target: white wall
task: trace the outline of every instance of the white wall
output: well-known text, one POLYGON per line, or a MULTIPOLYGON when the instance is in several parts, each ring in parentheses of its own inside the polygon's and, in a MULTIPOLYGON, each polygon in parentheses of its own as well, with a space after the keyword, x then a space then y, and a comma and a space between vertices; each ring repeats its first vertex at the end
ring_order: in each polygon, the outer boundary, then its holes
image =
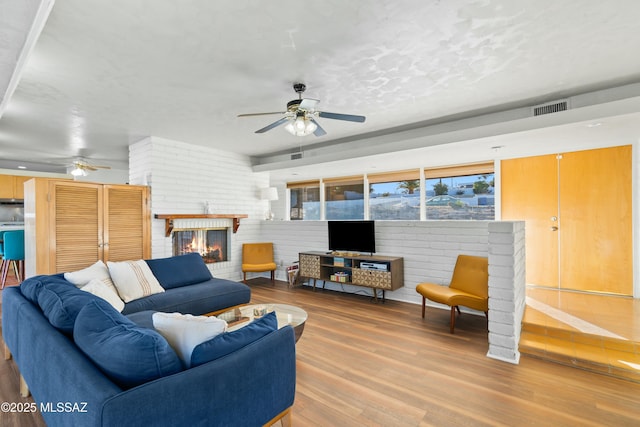
MULTIPOLYGON (((129 180, 131 184, 151 185, 151 206, 152 214, 204 214, 204 202, 210 201, 216 214, 247 214, 248 218, 242 219, 237 233, 231 235, 230 261, 208 265, 215 277, 237 280, 241 278, 241 254, 242 242, 258 240, 260 225, 268 210, 268 202, 260 200, 260 189, 269 186, 269 173, 252 173, 249 157, 229 152, 156 137, 148 137, 130 146, 130 171, 129 180)), ((152 219, 152 258, 168 257, 172 255, 172 239, 165 236, 165 220, 152 219)))

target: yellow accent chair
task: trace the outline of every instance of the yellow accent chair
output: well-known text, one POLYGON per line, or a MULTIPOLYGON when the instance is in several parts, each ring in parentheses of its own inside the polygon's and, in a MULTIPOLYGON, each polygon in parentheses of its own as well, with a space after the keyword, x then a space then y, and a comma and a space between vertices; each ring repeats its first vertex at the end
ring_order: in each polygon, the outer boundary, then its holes
POLYGON ((271 271, 271 282, 275 285, 275 271, 277 266, 274 260, 273 243, 269 242, 263 243, 244 243, 242 253, 242 262, 243 282, 246 283, 246 272, 260 272, 271 271))
POLYGON ((460 314, 460 305, 484 312, 488 319, 488 258, 468 255, 459 255, 455 265, 452 278, 449 287, 431 283, 421 283, 416 286, 416 290, 422 297, 422 318, 425 318, 425 307, 426 299, 451 306, 450 334, 454 334, 455 320, 455 310, 460 314))

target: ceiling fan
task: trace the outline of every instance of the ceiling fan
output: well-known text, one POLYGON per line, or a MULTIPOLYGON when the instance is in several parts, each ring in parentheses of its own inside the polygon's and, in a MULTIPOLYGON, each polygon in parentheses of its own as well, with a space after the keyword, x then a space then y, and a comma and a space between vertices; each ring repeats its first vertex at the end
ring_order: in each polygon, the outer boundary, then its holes
POLYGON ((287 110, 284 112, 273 112, 263 113, 241 114, 237 117, 244 117, 279 114, 285 116, 278 120, 254 132, 257 133, 263 133, 286 123, 285 129, 294 135, 299 136, 305 136, 312 133, 317 137, 326 135, 326 131, 322 128, 316 120, 318 117, 330 119, 363 123, 366 116, 333 113, 320 111, 316 110, 316 106, 320 101, 316 99, 306 98, 302 98, 302 94, 306 89, 306 85, 302 83, 295 83, 293 86, 294 91, 298 94, 298 99, 287 102, 287 110))
POLYGON ((74 160, 70 167, 74 167, 69 173, 74 176, 87 176, 89 172, 96 171, 99 169, 112 169, 108 166, 99 165, 95 165, 83 158, 79 158, 74 160))

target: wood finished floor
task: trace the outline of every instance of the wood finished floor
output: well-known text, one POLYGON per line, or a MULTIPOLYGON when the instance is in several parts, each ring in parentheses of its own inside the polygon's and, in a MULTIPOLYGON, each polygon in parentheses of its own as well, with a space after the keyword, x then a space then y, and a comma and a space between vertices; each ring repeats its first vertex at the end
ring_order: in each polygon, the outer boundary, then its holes
MULTIPOLYGON (((276 302, 297 305, 309 312, 303 335, 297 345, 297 390, 293 413, 293 426, 481 426, 635 426, 640 425, 640 384, 524 356, 517 366, 487 358, 486 320, 482 317, 463 314, 457 321, 455 336, 448 333, 449 311, 428 308, 426 319, 420 318, 420 306, 393 301, 375 305, 369 297, 303 288, 289 289, 283 281, 272 286, 267 279, 250 280, 254 303, 276 302)), ((0 402, 32 401, 19 397, 17 370, 13 362, 1 360, 0 402)), ((0 414, 0 426, 44 426, 40 415, 0 414)))

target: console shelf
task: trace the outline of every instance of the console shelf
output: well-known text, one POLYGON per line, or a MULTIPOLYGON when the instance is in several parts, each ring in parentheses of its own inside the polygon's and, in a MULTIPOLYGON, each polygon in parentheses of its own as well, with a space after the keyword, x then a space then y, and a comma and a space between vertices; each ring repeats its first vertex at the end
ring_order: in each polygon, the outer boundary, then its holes
POLYGON ((377 289, 382 290, 382 297, 384 301, 384 290, 395 290, 403 286, 403 257, 397 257, 372 255, 372 256, 347 253, 331 253, 311 251, 299 253, 300 276, 314 280, 313 285, 315 290, 317 280, 322 280, 324 289, 324 282, 329 281, 337 283, 368 287, 373 289, 373 296, 377 300, 377 289))

